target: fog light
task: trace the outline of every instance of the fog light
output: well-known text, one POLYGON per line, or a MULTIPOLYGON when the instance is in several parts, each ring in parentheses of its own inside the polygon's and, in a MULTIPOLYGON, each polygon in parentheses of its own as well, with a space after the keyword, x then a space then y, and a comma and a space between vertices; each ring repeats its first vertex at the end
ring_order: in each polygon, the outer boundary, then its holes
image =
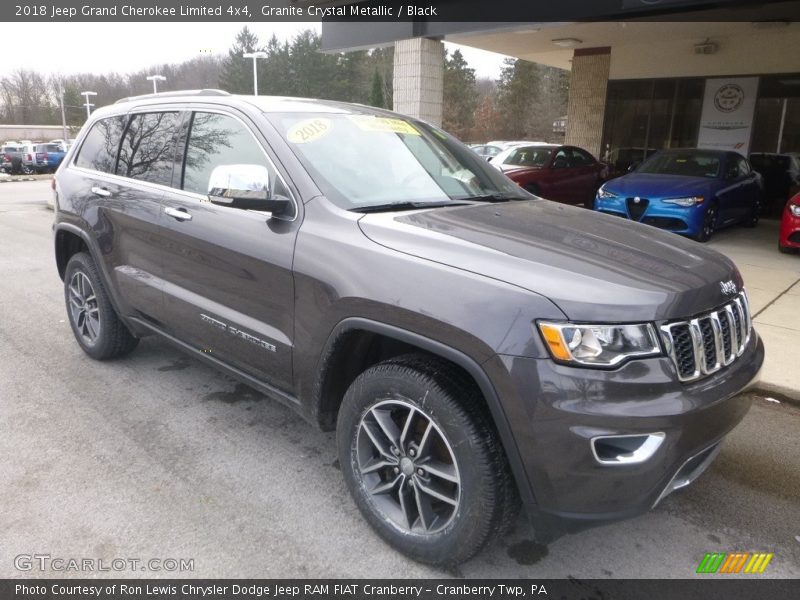
POLYGON ((649 460, 663 443, 666 435, 662 432, 647 434, 622 435, 610 436, 599 436, 591 439, 592 452, 598 463, 612 465, 638 464, 649 460))

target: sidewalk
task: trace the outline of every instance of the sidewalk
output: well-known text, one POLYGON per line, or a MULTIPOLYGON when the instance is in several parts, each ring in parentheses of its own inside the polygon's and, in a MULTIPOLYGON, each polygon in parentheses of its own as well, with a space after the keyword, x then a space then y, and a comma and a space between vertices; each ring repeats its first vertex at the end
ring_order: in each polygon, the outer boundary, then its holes
POLYGON ((750 302, 754 325, 765 344, 766 358, 758 388, 800 405, 800 255, 785 255, 778 252, 777 245, 779 222, 770 220, 761 222, 755 230, 739 227, 722 230, 716 233, 709 246, 727 255, 737 264, 743 277, 750 302))

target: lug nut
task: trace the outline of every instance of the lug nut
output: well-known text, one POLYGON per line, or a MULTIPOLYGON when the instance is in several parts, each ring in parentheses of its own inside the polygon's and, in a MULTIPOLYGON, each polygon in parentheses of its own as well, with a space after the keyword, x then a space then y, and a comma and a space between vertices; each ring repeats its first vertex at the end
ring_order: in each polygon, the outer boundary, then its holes
POLYGON ((399 467, 394 467, 394 469, 393 470, 395 474, 399 474, 400 470, 399 467))
POLYGON ((420 476, 423 476, 425 473, 423 469, 422 468, 418 468, 417 470, 417 474, 420 476))
POLYGON ((409 455, 412 457, 414 457, 416 454, 416 452, 414 448, 411 448, 409 451, 409 455))

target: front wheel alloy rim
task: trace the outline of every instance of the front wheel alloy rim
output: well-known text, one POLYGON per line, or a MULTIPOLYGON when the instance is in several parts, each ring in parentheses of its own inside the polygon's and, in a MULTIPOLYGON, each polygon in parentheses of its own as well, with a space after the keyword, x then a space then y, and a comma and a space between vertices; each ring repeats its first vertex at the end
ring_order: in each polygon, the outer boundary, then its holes
POLYGON ((74 274, 70 281, 69 288, 69 306, 71 318, 78 332, 85 341, 92 344, 97 340, 100 330, 99 312, 96 295, 90 280, 84 273, 79 271, 74 274))
POLYGON ((418 408, 403 400, 388 400, 377 403, 365 412, 360 421, 356 442, 357 467, 364 490, 373 506, 396 527, 406 532, 428 535, 439 532, 452 522, 459 508, 461 493, 461 480, 453 451, 444 434, 432 420, 418 408))
POLYGON ((706 216, 703 227, 703 231, 704 237, 708 238, 713 234, 715 226, 716 214, 716 210, 713 206, 708 208, 706 216))

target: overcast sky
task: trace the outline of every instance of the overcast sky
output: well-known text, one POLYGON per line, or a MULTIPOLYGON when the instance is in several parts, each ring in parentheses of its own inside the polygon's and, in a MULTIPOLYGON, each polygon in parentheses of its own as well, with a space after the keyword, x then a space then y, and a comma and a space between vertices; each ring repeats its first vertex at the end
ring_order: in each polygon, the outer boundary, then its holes
MULTIPOLYGON (((3 48, 16 50, 6 53, 6 59, 0 62, 0 77, 20 67, 47 73, 107 72, 116 71, 123 74, 153 65, 178 63, 198 56, 201 52, 226 55, 243 23, 17 23, 4 25, 2 35, 3 48)), ((462 47, 464 56, 477 75, 495 78, 499 75, 503 55, 462 47)), ((320 23, 255 23, 246 24, 264 43, 274 32, 279 38, 289 39, 299 31, 308 28, 320 29, 320 23)), ((453 44, 445 44, 451 49, 459 47, 453 44)))

